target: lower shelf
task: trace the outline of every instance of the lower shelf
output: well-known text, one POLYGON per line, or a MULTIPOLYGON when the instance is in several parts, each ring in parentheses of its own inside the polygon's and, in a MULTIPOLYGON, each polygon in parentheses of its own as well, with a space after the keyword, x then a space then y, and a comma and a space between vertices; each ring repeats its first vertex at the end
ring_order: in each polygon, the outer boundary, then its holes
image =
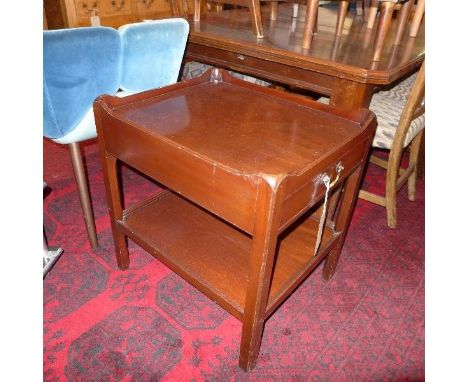
MULTIPOLYGON (((203 209, 169 191, 164 191, 152 199, 147 201, 139 206, 125 211, 123 220, 119 222, 119 227, 134 241, 236 317, 242 319, 249 276, 249 260, 253 238, 203 209)), ((324 256, 312 258, 318 225, 317 220, 302 218, 279 236, 278 251, 273 272, 273 276, 267 312, 271 312, 324 256)), ((321 248, 328 248, 338 237, 327 226, 324 231, 321 248)))

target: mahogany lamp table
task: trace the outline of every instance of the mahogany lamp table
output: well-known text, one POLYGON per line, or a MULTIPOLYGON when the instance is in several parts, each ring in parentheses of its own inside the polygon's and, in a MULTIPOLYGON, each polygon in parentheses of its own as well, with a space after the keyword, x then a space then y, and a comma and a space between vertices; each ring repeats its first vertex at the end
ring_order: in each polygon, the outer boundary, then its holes
POLYGON ((118 265, 122 270, 129 267, 128 237, 243 322, 239 365, 245 370, 253 369, 257 360, 265 320, 325 258, 323 273, 325 279, 331 278, 336 268, 357 195, 358 187, 376 125, 375 115, 365 109, 348 112, 283 92, 258 86, 233 78, 222 69, 212 69, 199 78, 122 98, 104 95, 98 98, 94 105, 100 151, 118 265), (141 203, 124 208, 116 165, 118 160, 130 165, 158 182, 165 188, 141 203), (338 195, 333 214, 328 214, 324 202, 331 194, 338 195))

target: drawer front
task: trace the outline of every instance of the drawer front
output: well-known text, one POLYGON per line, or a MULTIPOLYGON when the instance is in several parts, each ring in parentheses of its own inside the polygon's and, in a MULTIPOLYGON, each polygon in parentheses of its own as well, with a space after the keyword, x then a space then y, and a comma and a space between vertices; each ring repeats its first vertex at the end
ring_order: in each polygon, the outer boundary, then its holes
MULTIPOLYGON (((290 85, 305 89, 308 89, 323 94, 330 95, 334 80, 333 76, 315 72, 295 66, 291 63, 286 63, 275 62, 268 58, 264 59, 234 52, 222 48, 207 46, 193 42, 196 38, 196 25, 194 35, 189 37, 189 42, 187 46, 187 60, 193 60, 198 61, 216 66, 224 67, 244 73, 290 85)), ((288 58, 284 58, 280 61, 286 61, 288 58)))
POLYGON ((305 173, 295 177, 290 177, 286 186, 287 191, 285 200, 282 207, 282 214, 281 225, 282 229, 288 225, 309 208, 317 203, 324 197, 326 190, 326 186, 322 179, 324 175, 328 175, 331 183, 337 178, 338 168, 342 168, 336 186, 347 178, 363 161, 368 148, 368 140, 363 140, 354 144, 352 148, 343 150, 329 158, 324 160, 321 165, 305 173))
POLYGON ((195 154, 161 141, 140 130, 115 120, 105 122, 106 116, 104 116, 103 121, 106 151, 167 187, 234 225, 246 232, 252 234, 254 213, 256 205, 257 186, 258 178, 242 174, 237 174, 209 163, 195 154))

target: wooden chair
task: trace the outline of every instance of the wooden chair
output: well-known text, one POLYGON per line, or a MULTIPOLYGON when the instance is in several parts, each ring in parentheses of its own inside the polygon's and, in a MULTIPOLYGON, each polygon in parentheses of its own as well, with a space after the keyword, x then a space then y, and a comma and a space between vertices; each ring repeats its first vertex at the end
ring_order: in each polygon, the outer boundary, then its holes
MULTIPOLYGON (((390 26, 394 10, 399 7, 399 11, 397 31, 393 44, 398 45, 401 40, 415 0, 356 0, 356 15, 363 16, 367 19, 367 28, 371 30, 374 26, 377 14, 378 8, 381 2, 381 15, 375 39, 373 61, 379 61, 387 34, 390 26)), ((313 34, 316 30, 317 18, 319 4, 319 0, 306 0, 306 17, 302 47, 308 49, 311 43, 313 34)), ((335 32, 335 36, 341 36, 350 1, 348 0, 338 0, 340 2, 335 32)), ((410 36, 416 36, 424 11, 424 0, 419 0, 415 15, 411 27, 410 36)), ((274 4, 277 4, 277 0, 272 3, 272 15, 274 14, 273 9, 274 4)), ((285 0, 287 1, 301 3, 299 0, 285 0)))
MULTIPOLYGON (((368 1, 356 1, 356 8, 357 14, 364 14, 367 20, 367 28, 371 30, 374 26, 379 6, 381 14, 376 34, 373 57, 373 61, 379 61, 381 55, 391 22, 394 10, 399 8, 397 31, 393 43, 394 45, 398 45, 401 41, 407 23, 414 4, 414 0, 370 0, 370 5, 368 1)), ((424 11, 424 0, 419 0, 415 16, 411 25, 410 36, 414 37, 417 33, 424 11)), ((341 33, 346 15, 349 1, 341 1, 340 9, 338 17, 337 28, 337 35, 341 35, 341 33)))
POLYGON ((365 190, 360 190, 359 194, 360 198, 386 207, 387 213, 387 223, 390 228, 395 228, 397 223, 396 210, 396 193, 408 181, 408 200, 415 200, 418 161, 425 124, 424 92, 425 88, 425 64, 424 62, 418 73, 410 77, 389 91, 384 91, 374 94, 369 108, 377 115, 378 127, 372 145, 376 147, 390 150, 388 162, 371 154, 370 162, 387 170, 386 177, 386 187, 384 196, 378 195, 365 190), (410 145, 409 163, 407 168, 401 168, 401 160, 404 149, 410 145))

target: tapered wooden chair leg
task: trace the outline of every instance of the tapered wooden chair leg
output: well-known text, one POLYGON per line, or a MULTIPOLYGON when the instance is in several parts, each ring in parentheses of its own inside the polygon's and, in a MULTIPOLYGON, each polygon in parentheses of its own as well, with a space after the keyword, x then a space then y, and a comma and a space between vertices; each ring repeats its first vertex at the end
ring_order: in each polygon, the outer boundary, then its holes
POLYGON ((177 0, 169 0, 169 4, 171 9, 171 12, 172 16, 182 16, 181 12, 179 8, 177 0))
POLYGON ((71 159, 77 185, 80 202, 86 226, 88 237, 92 248, 95 249, 98 247, 98 243, 93 212, 92 207, 87 179, 82 157, 79 143, 75 142, 69 144, 71 159))
POLYGON ((373 61, 379 61, 384 45, 385 39, 387 35, 390 26, 394 8, 395 4, 392 2, 383 2, 382 5, 381 14, 377 32, 374 49, 373 61))
POLYGON ((370 6, 370 1, 372 0, 363 0, 362 3, 363 3, 363 7, 364 21, 366 22, 368 21, 370 6))
POLYGON ((411 24, 410 31, 410 37, 414 37, 417 35, 425 10, 425 0, 418 0, 414 17, 411 24))
POLYGON ((409 166, 415 167, 408 179, 408 199, 411 201, 415 201, 416 197, 416 183, 418 172, 418 163, 420 154, 420 150, 422 145, 422 140, 424 129, 414 138, 411 144, 410 157, 409 162, 409 166))
POLYGON ((338 15, 337 20, 336 30, 335 32, 336 36, 341 36, 343 29, 346 16, 348 10, 349 2, 350 1, 340 1, 340 6, 338 15))
POLYGON ((362 16, 363 14, 363 0, 356 0, 355 5, 356 3, 356 13, 358 16, 362 16))
POLYGON ((367 27, 368 29, 372 29, 374 25, 378 9, 379 3, 379 1, 377 0, 372 0, 370 5, 368 14, 367 19, 367 27))
POLYGON ((252 27, 255 34, 257 38, 263 38, 264 36, 262 21, 261 16, 260 1, 258 0, 251 0, 249 5, 251 16, 252 27))
POLYGON ((386 177, 385 200, 385 204, 387 215, 387 223, 390 228, 395 228, 397 223, 396 210, 396 194, 398 190, 398 182, 400 171, 400 167, 403 150, 403 142, 400 141, 400 137, 396 137, 393 142, 389 157, 386 177))
POLYGON ((309 49, 311 44, 313 34, 317 20, 319 1, 317 0, 308 0, 306 7, 306 17, 302 45, 302 49, 309 49))
POLYGON ((270 8, 270 19, 273 21, 277 19, 277 14, 278 2, 276 1, 272 2, 271 1, 270 8))
POLYGON ((391 194, 386 196, 386 206, 387 220, 387 224, 389 228, 396 228, 397 223, 396 208, 396 194, 392 193, 391 194))
POLYGON ((414 2, 414 0, 409 0, 402 4, 401 8, 398 13, 398 23, 397 30, 394 42, 395 45, 401 44, 400 43, 402 39, 410 13, 412 7, 414 2))
POLYGON ((194 14, 193 19, 195 22, 199 22, 200 21, 201 7, 201 0, 194 0, 194 14))

